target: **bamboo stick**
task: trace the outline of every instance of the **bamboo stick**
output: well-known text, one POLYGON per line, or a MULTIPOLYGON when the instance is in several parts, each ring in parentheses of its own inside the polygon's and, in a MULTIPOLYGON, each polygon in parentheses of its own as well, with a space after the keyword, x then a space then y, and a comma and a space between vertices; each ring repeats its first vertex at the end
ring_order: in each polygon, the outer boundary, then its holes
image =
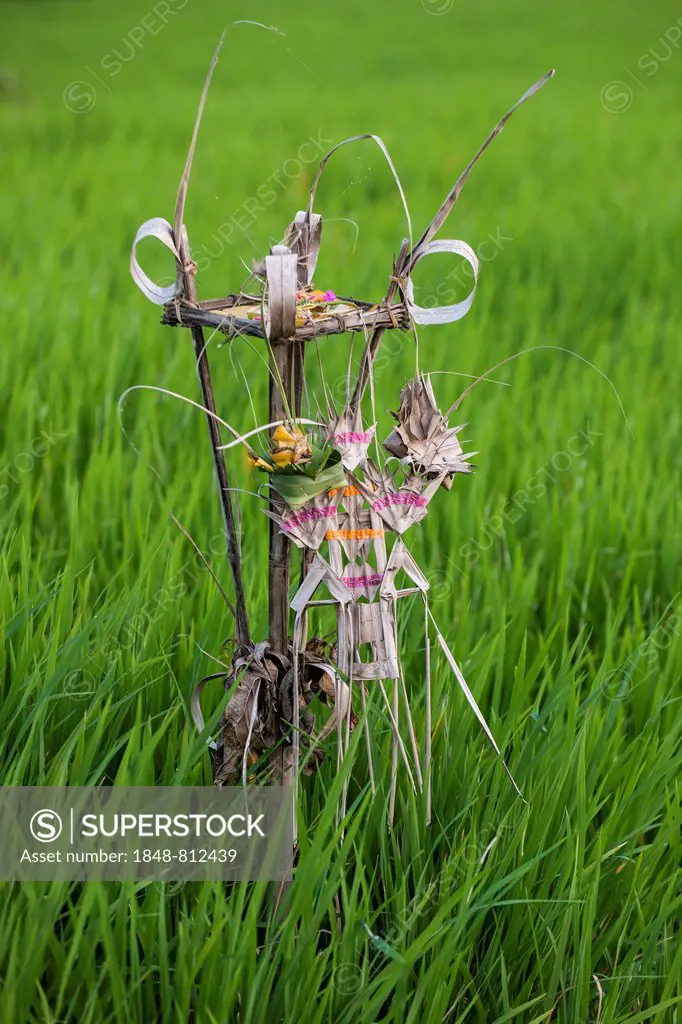
MULTIPOLYGON (((250 635, 241 567, 241 563, 234 512, 229 487, 229 480, 223 451, 220 447, 222 443, 219 426, 216 418, 217 412, 203 330, 201 327, 193 327, 191 332, 203 404, 209 413, 206 417, 225 529, 228 559, 231 569, 235 593, 235 630, 238 643, 246 647, 250 645, 250 635)), ((184 294, 189 301, 196 301, 196 284, 192 271, 187 233, 183 225, 178 248, 182 263, 181 271, 184 294)))
MULTIPOLYGON (((270 645, 274 651, 286 655, 288 648, 288 610, 290 541, 279 529, 276 523, 270 519, 269 540, 269 565, 268 592, 270 645)), ((285 403, 279 387, 280 379, 288 404, 291 398, 292 360, 292 345, 287 342, 276 342, 271 345, 269 393, 269 421, 284 419, 286 415, 285 403)), ((270 511, 276 512, 275 504, 270 500, 270 511)))
MULTIPOLYGON (((296 340, 304 342, 313 341, 324 336, 360 332, 377 328, 388 328, 409 329, 411 321, 406 306, 400 302, 394 302, 395 292, 391 300, 368 308, 360 307, 354 310, 310 321, 296 328, 296 340)), ((248 319, 238 316, 236 305, 234 313, 225 311, 227 304, 219 311, 202 305, 175 300, 164 305, 161 323, 165 325, 186 327, 201 326, 220 332, 230 338, 242 335, 251 337, 264 338, 265 333, 262 321, 248 319)))

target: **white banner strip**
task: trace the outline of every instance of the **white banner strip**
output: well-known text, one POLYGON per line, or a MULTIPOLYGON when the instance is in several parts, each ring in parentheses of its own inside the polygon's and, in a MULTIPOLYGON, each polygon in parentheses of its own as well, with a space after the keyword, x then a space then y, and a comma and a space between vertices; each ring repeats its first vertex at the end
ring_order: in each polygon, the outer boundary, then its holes
POLYGON ((130 262, 130 272, 135 282, 145 296, 152 302, 158 305, 163 305, 176 297, 176 283, 166 287, 159 286, 150 279, 141 268, 137 260, 137 245, 143 239, 149 237, 155 237, 165 245, 173 254, 178 261, 179 256, 175 243, 173 232, 170 224, 163 218, 157 217, 149 220, 142 224, 138 230, 133 243, 130 262))
POLYGON ((433 253, 442 252, 454 253, 463 257, 473 269, 474 281, 472 290, 465 299, 455 304, 428 308, 419 306, 414 303, 414 289, 411 277, 408 277, 405 289, 405 297, 409 312, 415 323, 423 325, 442 324, 456 321, 464 317, 473 304, 478 278, 479 263, 475 252, 466 242, 455 240, 438 240, 428 243, 420 250, 415 266, 424 257, 433 253))

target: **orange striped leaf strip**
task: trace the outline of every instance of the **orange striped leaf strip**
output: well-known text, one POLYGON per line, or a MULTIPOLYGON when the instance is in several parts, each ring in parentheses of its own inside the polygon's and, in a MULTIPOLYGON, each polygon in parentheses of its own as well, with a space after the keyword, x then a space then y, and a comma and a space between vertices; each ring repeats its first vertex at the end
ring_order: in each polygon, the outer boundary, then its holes
POLYGON ((326 540, 356 540, 363 541, 369 539, 379 539, 385 537, 385 531, 381 529, 363 528, 365 529, 350 529, 338 530, 330 529, 325 533, 326 540))
MULTIPOLYGON (((343 490, 342 496, 344 497, 357 496, 361 493, 357 487, 352 485, 350 486, 346 486, 343 490)), ((337 489, 333 489, 328 492, 329 497, 334 497, 338 492, 338 487, 337 489)))

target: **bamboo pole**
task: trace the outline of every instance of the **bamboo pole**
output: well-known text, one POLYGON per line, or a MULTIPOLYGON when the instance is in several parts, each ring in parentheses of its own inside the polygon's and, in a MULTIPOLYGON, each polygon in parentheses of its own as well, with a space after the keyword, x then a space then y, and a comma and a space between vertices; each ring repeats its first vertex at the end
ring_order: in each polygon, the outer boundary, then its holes
MULTIPOLYGON (((197 369, 204 407, 208 412, 206 417, 224 523, 228 558, 232 572, 235 594, 235 630, 238 643, 247 648, 250 644, 250 635, 241 567, 241 561, 233 506, 229 488, 229 480, 223 451, 220 447, 222 443, 219 425, 216 418, 217 413, 204 334, 201 327, 192 327, 191 331, 197 369)), ((196 302, 196 283, 193 275, 186 229, 182 227, 179 250, 182 263, 181 272, 184 296, 191 302, 196 302)))
MULTIPOLYGON (((273 520, 269 520, 268 612, 269 616, 269 639, 272 650, 285 655, 288 651, 289 579, 290 542, 273 520)), ((280 341, 270 344, 269 405, 270 422, 285 418, 286 414, 284 396, 290 404, 292 376, 292 343, 280 341), (280 389, 280 380, 284 393, 280 389)), ((282 879, 274 888, 272 903, 272 919, 286 915, 290 882, 282 879)), ((292 765, 286 761, 290 747, 280 744, 281 768, 281 787, 290 787, 294 791, 292 765)), ((297 701, 296 687, 292 684, 292 701, 297 701)), ((270 499, 270 511, 276 510, 270 499)))
MULTIPOLYGON (((355 412, 359 407, 370 376, 370 368, 384 333, 386 326, 380 325, 375 328, 365 348, 357 381, 350 403, 351 414, 355 412)), ((389 308, 394 301, 409 252, 409 241, 404 239, 397 259, 394 265, 393 272, 385 300, 383 305, 389 308)))
MULTIPOLYGON (((241 568, 241 560, 234 513, 229 487, 229 481, 223 452, 220 448, 221 440, 203 329, 194 325, 191 329, 195 356, 207 421, 225 528, 228 559, 231 567, 235 591, 235 630, 238 643, 245 647, 250 646, 250 636, 241 568)), ((193 305, 197 303, 195 271, 184 221, 184 212, 192 164, 200 125, 211 80, 225 36, 223 32, 214 54, 207 73, 198 109, 188 153, 177 193, 173 225, 173 234, 178 255, 177 273, 178 295, 193 305)))
MULTIPOLYGON (((269 562, 268 585, 269 629, 270 644, 273 651, 286 655, 288 648, 288 631, 289 607, 288 603, 290 542, 274 521, 270 520, 269 535, 269 562)), ((269 391, 269 416, 271 422, 286 418, 287 412, 283 395, 280 390, 279 380, 283 386, 286 402, 290 404, 291 394, 292 364, 292 345, 288 342, 275 342, 271 345, 269 391)), ((276 509, 271 499, 270 510, 276 513, 276 509)))

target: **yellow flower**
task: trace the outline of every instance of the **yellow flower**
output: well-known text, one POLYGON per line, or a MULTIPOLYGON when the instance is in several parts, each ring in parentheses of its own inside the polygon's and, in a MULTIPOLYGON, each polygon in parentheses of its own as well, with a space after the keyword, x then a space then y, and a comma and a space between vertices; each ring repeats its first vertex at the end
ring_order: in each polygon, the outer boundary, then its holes
POLYGON ((279 446, 294 444, 298 441, 304 440, 302 433, 300 431, 296 430, 294 434, 290 433, 282 424, 275 429, 273 436, 273 441, 279 446))
POLYGON ((292 450, 284 449, 272 453, 272 459, 278 468, 283 468, 293 463, 296 459, 296 453, 292 450))
POLYGON ((278 426, 272 436, 271 456, 279 468, 288 465, 307 461, 313 454, 303 433, 294 427, 292 431, 283 426, 278 426), (281 458, 286 454, 287 458, 281 458))
POLYGON ((268 463, 259 457, 247 454, 247 465, 258 468, 263 469, 269 472, 272 472, 273 467, 268 463))

